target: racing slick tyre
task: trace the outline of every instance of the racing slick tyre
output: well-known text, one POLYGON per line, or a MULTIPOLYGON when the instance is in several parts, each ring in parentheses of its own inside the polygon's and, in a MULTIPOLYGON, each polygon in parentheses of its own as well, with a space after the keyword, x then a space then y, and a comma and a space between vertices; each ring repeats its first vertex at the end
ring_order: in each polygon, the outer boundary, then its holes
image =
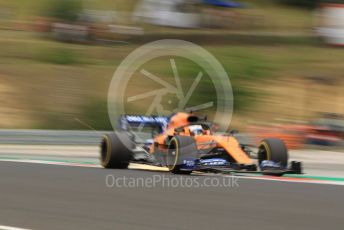
POLYGON ((105 168, 110 168, 123 169, 128 168, 128 166, 133 157, 132 150, 135 146, 130 137, 124 132, 119 132, 115 131, 114 133, 104 135, 101 144, 101 150, 100 157, 101 165, 105 168))
POLYGON ((262 161, 267 160, 272 161, 276 163, 279 163, 281 167, 286 168, 287 168, 288 162, 288 153, 287 148, 283 141, 279 139, 275 138, 269 138, 264 140, 260 143, 260 144, 258 148, 258 158, 259 166, 261 165, 262 161))
POLYGON ((166 162, 169 171, 175 174, 190 174, 194 165, 185 165, 185 160, 192 163, 196 159, 197 153, 197 147, 195 141, 192 137, 188 136, 175 136, 170 140, 166 162), (189 166, 189 168, 186 167, 189 166))

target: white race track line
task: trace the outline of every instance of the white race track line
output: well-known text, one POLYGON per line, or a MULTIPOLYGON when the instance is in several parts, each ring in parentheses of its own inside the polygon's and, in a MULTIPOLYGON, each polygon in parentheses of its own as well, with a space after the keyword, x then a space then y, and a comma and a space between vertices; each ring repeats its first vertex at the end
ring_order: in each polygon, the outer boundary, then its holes
MULTIPOLYGON (((321 184, 334 185, 344 185, 344 181, 338 181, 320 180, 305 178, 294 178, 284 177, 262 176, 258 176, 236 175, 226 175, 216 174, 202 173, 198 173, 198 175, 217 176, 221 176, 225 177, 230 176, 236 176, 245 179, 255 180, 276 181, 280 182, 299 183, 321 184)), ((97 168, 101 168, 101 166, 97 164, 88 164, 69 162, 64 162, 44 160, 17 159, 0 159, 0 161, 9 162, 20 162, 24 163, 45 164, 50 165, 69 166, 80 167, 97 168)), ((132 163, 129 165, 129 169, 134 170, 156 171, 161 172, 168 172, 168 168, 164 167, 153 166, 141 164, 132 163)))
POLYGON ((100 168, 102 166, 98 165, 88 164, 77 163, 61 162, 57 161, 39 160, 21 159, 0 159, 0 162, 17 162, 26 163, 41 164, 54 165, 67 166, 84 167, 100 168))
MULTIPOLYGON (((244 179, 253 180, 275 181, 279 182, 296 183, 303 183, 314 184, 333 185, 339 185, 343 186, 344 184, 344 182, 342 181, 335 181, 321 180, 302 178, 296 178, 280 177, 276 177, 270 176, 272 177, 266 176, 268 177, 261 176, 257 176, 253 177, 247 176, 243 175, 245 176, 237 176, 244 179)), ((227 176, 229 175, 225 175, 223 176, 227 176)))
POLYGON ((29 230, 31 229, 20 228, 8 226, 0 225, 0 230, 29 230))

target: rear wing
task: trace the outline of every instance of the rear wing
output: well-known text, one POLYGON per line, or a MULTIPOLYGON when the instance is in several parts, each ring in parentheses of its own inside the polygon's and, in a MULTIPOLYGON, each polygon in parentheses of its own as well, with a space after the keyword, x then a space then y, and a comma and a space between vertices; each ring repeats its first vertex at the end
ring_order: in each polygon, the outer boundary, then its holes
POLYGON ((163 132, 166 128, 169 121, 169 117, 161 116, 153 116, 133 115, 124 115, 120 117, 119 122, 118 128, 124 131, 128 131, 132 128, 145 127, 158 127, 160 132, 163 132))

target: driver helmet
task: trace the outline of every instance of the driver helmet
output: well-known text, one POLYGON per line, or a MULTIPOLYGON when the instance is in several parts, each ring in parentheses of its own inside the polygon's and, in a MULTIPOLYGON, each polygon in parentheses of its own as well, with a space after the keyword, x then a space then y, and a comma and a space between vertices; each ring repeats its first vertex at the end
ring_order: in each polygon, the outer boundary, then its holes
POLYGON ((191 135, 199 135, 203 134, 203 129, 201 125, 193 125, 189 126, 189 128, 191 135))

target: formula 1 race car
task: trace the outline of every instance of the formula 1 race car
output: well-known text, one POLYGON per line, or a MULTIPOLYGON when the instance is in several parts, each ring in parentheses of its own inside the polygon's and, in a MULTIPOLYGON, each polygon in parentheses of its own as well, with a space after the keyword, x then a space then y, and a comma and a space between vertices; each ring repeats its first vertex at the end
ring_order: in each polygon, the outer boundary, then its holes
POLYGON ((285 173, 301 173, 301 162, 292 161, 288 168, 288 152, 284 143, 279 139, 271 138, 263 140, 257 147, 258 151, 254 153, 251 148, 254 147, 247 144, 240 143, 236 137, 237 130, 222 134, 214 132, 214 125, 207 121, 206 117, 202 117, 187 113, 179 112, 168 117, 156 116, 147 116, 125 115, 120 118, 118 130, 110 134, 104 135, 101 144, 101 150, 100 157, 101 165, 106 168, 128 168, 129 163, 133 162, 165 167, 171 172, 175 174, 189 174, 194 171, 222 173, 244 172, 249 173, 261 172, 267 175, 275 175, 279 176, 285 173), (253 159, 253 155, 256 155, 257 160, 253 159))

